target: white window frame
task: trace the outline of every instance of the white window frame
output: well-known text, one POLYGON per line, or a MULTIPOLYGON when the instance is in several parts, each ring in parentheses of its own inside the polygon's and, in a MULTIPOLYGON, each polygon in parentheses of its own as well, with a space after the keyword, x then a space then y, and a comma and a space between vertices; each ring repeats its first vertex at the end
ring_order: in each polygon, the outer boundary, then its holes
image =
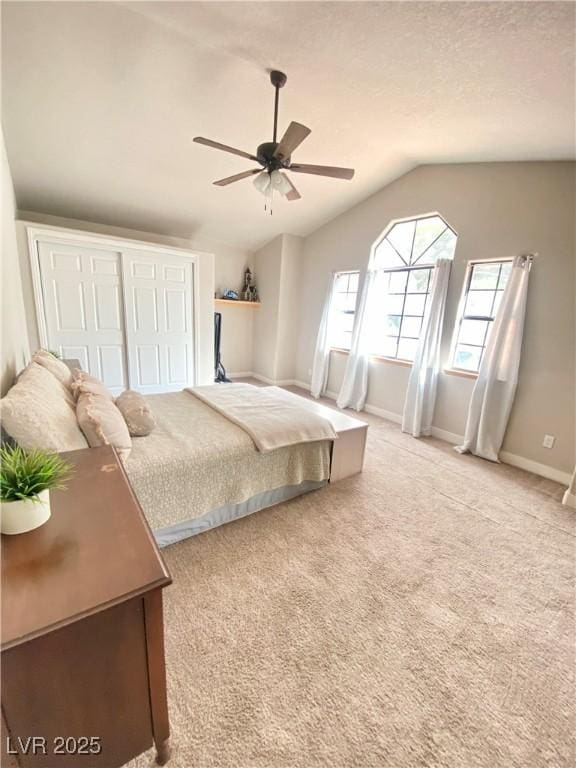
MULTIPOLYGON (((358 298, 360 291, 361 272, 357 269, 352 269, 348 270, 339 270, 334 273, 336 281, 340 276, 347 275, 358 275, 358 286, 357 284, 355 303, 353 312, 345 312, 342 314, 352 314, 355 322, 355 317, 357 308, 358 298)), ((339 352, 350 353, 350 347, 331 346, 330 349, 339 352)), ((332 318, 332 313, 335 311, 331 306, 330 311, 330 321, 332 318)), ((332 297, 332 301, 335 301, 336 290, 332 297)), ((346 291, 346 295, 350 295, 355 292, 346 291)))
MULTIPOLYGON (((459 304, 454 326, 450 348, 449 363, 445 370, 449 373, 455 373, 466 377, 477 378, 479 369, 475 371, 470 369, 458 367, 455 363, 456 350, 458 343, 462 321, 465 319, 476 319, 493 322, 496 317, 480 316, 466 316, 464 314, 474 268, 476 265, 491 264, 497 264, 512 263, 514 258, 506 257, 504 258, 474 259, 468 261, 459 304)), ((491 327, 489 325, 482 347, 479 366, 480 367, 490 333, 491 327)), ((481 346, 479 345, 469 345, 472 346, 481 346)))
MULTIPOLYGON (((392 220, 389 223, 374 242, 371 248, 370 261, 374 259, 377 251, 379 247, 388 236, 392 229, 399 224, 413 221, 417 222, 421 220, 438 217, 443 221, 447 228, 453 232, 458 240, 458 233, 451 224, 449 224, 442 214, 437 211, 432 212, 419 214, 392 220)), ((387 273, 403 271, 408 271, 407 284, 408 289, 408 281, 410 277, 410 272, 419 269, 427 269, 431 270, 429 277, 427 293, 425 293, 424 312, 422 316, 422 323, 424 317, 430 293, 432 274, 436 264, 416 264, 395 267, 381 268, 382 273, 387 273)), ((379 353, 373 353, 373 358, 400 365, 411 367, 413 364, 413 360, 399 357, 393 357, 379 353)), ((401 338, 411 338, 400 336, 404 314, 402 311, 400 323, 400 332, 398 338, 397 350, 400 343, 401 338)), ((440 234, 434 241, 427 246, 427 251, 440 236, 440 234)), ((407 289, 404 294, 404 304, 408 293, 407 289)), ((390 242, 395 251, 395 246, 390 242)))

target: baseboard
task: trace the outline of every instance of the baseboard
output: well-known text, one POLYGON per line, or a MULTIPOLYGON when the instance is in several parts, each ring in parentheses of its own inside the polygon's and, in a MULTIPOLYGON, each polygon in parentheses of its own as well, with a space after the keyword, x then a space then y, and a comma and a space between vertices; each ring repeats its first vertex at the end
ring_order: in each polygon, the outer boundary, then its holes
POLYGON ((402 415, 382 409, 372 405, 366 404, 364 410, 369 413, 380 417, 395 423, 401 424, 402 420, 402 415))
POLYGON ((252 376, 256 379, 262 382, 272 386, 290 386, 295 383, 293 379, 281 379, 275 380, 258 373, 252 373, 252 376))
POLYGON ((258 373, 251 371, 248 372, 232 373, 227 374, 231 378, 253 378, 266 384, 273 386, 291 386, 298 383, 292 379, 283 379, 275 380, 258 373))
POLYGON ((462 443, 464 439, 463 436, 437 427, 432 427, 431 432, 432 436, 454 445, 458 445, 462 443))
POLYGON ((563 497, 562 503, 567 506, 576 509, 576 495, 571 493, 569 489, 565 493, 563 497))
POLYGON ((501 461, 532 473, 554 481, 564 485, 569 485, 571 480, 570 473, 562 471, 544 464, 504 451, 500 452, 501 461))

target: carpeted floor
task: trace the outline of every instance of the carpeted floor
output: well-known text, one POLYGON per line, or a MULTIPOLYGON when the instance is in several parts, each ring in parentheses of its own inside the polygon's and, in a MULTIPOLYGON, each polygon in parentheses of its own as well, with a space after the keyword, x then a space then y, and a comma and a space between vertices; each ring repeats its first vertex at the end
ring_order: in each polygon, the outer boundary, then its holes
MULTIPOLYGON (((576 514, 560 504, 561 486, 513 468, 456 454, 449 445, 433 439, 418 441, 402 434, 395 424, 369 416, 371 426, 364 474, 230 524, 163 550, 175 583, 165 593, 165 618, 174 768, 510 768, 552 768, 574 766, 575 705, 574 700, 574 544, 576 514)), ((130 763, 131 768, 151 765, 151 752, 130 763)))

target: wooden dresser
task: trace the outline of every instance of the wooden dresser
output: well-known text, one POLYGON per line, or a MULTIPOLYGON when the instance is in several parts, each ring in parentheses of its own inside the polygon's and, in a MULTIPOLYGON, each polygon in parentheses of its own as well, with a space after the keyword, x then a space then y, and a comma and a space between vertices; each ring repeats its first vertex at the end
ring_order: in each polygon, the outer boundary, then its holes
POLYGON ((162 591, 172 581, 118 458, 110 446, 62 454, 75 468, 66 490, 51 492, 52 517, 45 525, 29 533, 2 537, 2 602, 1 661, 3 733, 2 740, 2 765, 58 767, 62 766, 116 768, 155 744, 160 765, 169 758, 169 737, 164 650, 162 591))

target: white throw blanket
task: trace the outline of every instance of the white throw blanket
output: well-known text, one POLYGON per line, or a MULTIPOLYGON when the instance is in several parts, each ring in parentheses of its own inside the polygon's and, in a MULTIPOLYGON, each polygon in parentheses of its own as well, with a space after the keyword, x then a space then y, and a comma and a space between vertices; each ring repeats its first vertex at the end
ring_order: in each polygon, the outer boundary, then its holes
POLYGON ((277 387, 258 387, 248 384, 219 384, 189 388, 187 391, 207 404, 248 433, 261 453, 265 453, 280 448, 303 443, 336 439, 337 435, 330 421, 312 412, 298 402, 298 397, 277 387))

